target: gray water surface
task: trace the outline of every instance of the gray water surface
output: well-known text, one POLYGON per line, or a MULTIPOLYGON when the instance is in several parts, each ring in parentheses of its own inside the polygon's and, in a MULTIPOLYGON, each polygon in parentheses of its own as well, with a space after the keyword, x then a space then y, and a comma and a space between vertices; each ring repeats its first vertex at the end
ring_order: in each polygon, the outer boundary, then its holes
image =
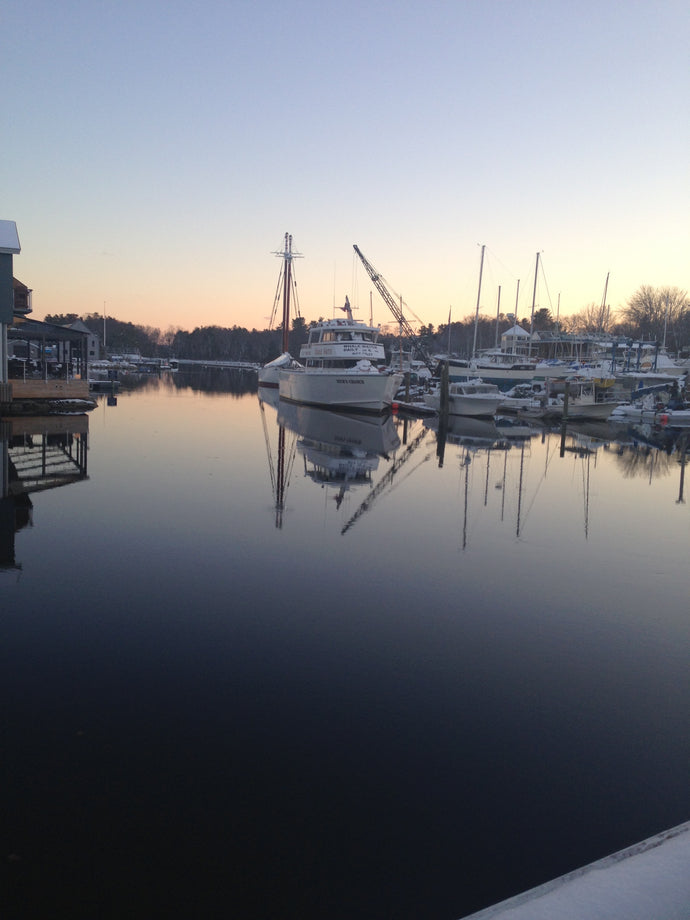
MULTIPOLYGON (((88 433, 61 437, 68 452, 87 439, 86 466, 63 486, 3 498, 0 588, 4 916, 145 917, 458 918, 688 819, 690 692, 687 578, 690 513, 684 497, 684 446, 672 434, 581 426, 565 434, 456 424, 441 445, 434 426, 421 420, 343 418, 329 413, 260 403, 249 376, 198 377, 178 374, 105 400, 88 417, 88 433)), ((41 437, 5 431, 10 487, 28 453, 42 450, 41 437)))

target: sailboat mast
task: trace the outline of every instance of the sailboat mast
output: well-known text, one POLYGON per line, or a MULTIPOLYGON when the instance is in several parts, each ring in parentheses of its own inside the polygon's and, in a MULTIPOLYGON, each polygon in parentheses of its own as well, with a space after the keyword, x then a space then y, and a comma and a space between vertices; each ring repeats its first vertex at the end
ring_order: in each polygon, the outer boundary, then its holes
POLYGON ((499 333, 500 309, 501 290, 500 284, 498 287, 497 308, 495 342, 495 348, 498 348, 499 333))
POLYGON ((599 332, 605 331, 603 329, 604 321, 607 320, 606 312, 606 308, 607 292, 609 280, 610 272, 606 276, 605 284, 600 311, 599 320, 599 332))
POLYGON ((284 353, 289 351, 290 309, 290 295, 292 280, 291 265, 292 251, 292 236, 285 232, 284 254, 284 277, 283 300, 283 313, 282 322, 283 326, 282 343, 282 349, 284 353))
POLYGON ((535 276, 534 281, 531 313, 530 332, 530 338, 528 350, 528 358, 531 358, 532 347, 533 327, 535 307, 539 262, 539 251, 536 255, 535 276))
POLYGON ((482 244, 481 249, 480 271, 479 276, 477 300, 475 316, 474 334, 473 341, 472 358, 476 357, 476 347, 477 337, 478 319, 480 303, 481 290, 483 267, 485 248, 485 244, 482 244))
MULTIPOLYGON (((514 321, 514 326, 517 326, 519 324, 518 317, 519 295, 520 283, 520 279, 517 279, 516 294, 515 306, 514 321)), ((511 347, 511 353, 516 354, 515 334, 513 333, 511 337, 512 338, 511 347)))

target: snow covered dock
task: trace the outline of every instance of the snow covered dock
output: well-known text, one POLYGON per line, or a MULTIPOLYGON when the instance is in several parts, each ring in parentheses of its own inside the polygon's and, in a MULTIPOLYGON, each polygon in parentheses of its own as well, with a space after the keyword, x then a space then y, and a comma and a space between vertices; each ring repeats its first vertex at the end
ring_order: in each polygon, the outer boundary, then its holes
POLYGON ((690 915, 690 821, 537 887, 469 916, 464 920, 591 920, 687 920, 690 915))

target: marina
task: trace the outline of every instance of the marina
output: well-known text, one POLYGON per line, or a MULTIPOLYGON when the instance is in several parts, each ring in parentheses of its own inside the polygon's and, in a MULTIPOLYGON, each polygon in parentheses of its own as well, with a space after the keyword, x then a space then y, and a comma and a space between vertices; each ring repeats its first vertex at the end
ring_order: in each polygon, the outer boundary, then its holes
POLYGON ((3 800, 8 853, 2 872, 7 910, 70 913, 76 895, 92 914, 149 915, 158 911, 221 914, 458 919, 554 880, 687 821, 688 691, 686 435, 679 429, 586 420, 550 427, 518 419, 426 418, 333 412, 258 394, 255 372, 189 369, 148 377, 136 390, 125 389, 61 432, 21 418, 3 426, 2 574, 0 581, 3 664, 0 680, 6 711, 3 800), (16 477, 37 475, 54 455, 57 476, 36 490, 16 477))

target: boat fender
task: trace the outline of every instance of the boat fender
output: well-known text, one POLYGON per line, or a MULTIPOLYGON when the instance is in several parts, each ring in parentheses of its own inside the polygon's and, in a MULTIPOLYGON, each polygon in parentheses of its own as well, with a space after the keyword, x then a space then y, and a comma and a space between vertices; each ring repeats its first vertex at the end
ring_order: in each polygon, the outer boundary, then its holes
POLYGON ((666 426, 668 424, 669 420, 669 415, 666 413, 662 413, 659 420, 662 426, 666 426))

